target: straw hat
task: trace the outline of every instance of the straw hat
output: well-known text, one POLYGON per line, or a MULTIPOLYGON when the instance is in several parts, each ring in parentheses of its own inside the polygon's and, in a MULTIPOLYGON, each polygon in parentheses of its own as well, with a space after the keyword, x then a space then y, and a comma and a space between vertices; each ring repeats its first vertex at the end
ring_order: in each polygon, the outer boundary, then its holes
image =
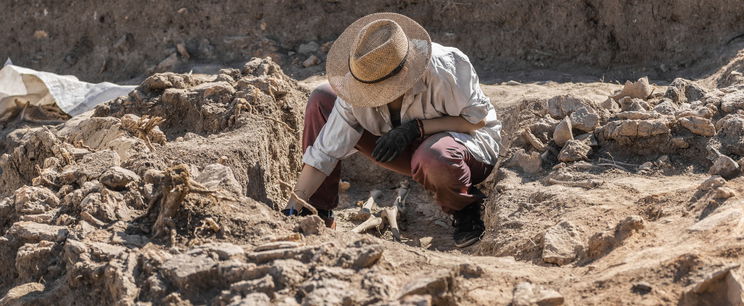
POLYGON ((334 43, 327 56, 326 71, 330 84, 338 96, 353 106, 364 107, 374 107, 384 105, 391 102, 409 90, 422 76, 429 62, 431 55, 431 40, 426 30, 414 20, 396 13, 376 13, 362 17, 347 27, 334 43))

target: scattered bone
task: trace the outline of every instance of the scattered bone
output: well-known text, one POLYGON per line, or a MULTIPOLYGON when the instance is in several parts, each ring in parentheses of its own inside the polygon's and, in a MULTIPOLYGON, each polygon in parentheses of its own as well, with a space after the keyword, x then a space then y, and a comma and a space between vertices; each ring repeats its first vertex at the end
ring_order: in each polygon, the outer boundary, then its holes
POLYGON ((258 246, 254 249, 255 252, 259 252, 272 250, 283 249, 296 248, 301 246, 303 245, 297 242, 287 241, 275 241, 277 242, 272 242, 263 244, 258 246))
POLYGON ((361 207, 359 211, 352 215, 351 219, 359 221, 368 219, 371 215, 373 210, 377 208, 377 202, 382 196, 382 191, 375 189, 370 191, 370 195, 368 199, 364 203, 361 207))
POLYGON ((351 230, 353 232, 358 233, 362 233, 372 229, 376 229, 380 230, 383 220, 382 218, 372 215, 370 215, 368 219, 351 230))
POLYGON ((521 134, 525 140, 529 142, 536 150, 540 152, 544 152, 546 149, 546 145, 536 137, 533 135, 529 127, 525 129, 524 129, 521 134))
POLYGON ((397 205, 392 207, 387 207, 383 209, 382 215, 385 219, 390 227, 393 237, 395 241, 400 241, 400 230, 398 226, 398 222, 397 221, 399 213, 397 205))
POLYGON ((105 226, 107 224, 99 220, 86 211, 82 211, 80 214, 80 217, 87 222, 95 226, 100 228, 105 226))

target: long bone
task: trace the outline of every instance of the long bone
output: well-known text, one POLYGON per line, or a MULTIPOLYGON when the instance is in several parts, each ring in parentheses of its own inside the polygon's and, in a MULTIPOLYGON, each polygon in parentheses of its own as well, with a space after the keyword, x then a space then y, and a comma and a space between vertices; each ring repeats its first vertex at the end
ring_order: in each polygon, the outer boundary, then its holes
POLYGON ((366 220, 372 216, 372 211, 376 208, 378 200, 382 197, 382 191, 375 189, 370 191, 370 196, 365 202, 357 213, 351 217, 355 220, 366 220))
POLYGON ((374 228, 380 229, 383 222, 383 219, 374 215, 370 215, 368 219, 351 230, 353 232, 358 233, 362 233, 374 228))

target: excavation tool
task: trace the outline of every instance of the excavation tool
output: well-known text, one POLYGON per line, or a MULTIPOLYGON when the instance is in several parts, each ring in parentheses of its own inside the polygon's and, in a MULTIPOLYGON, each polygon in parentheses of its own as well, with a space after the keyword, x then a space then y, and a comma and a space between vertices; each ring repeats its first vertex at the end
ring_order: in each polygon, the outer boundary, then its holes
POLYGON ((381 230, 386 223, 389 227, 395 241, 400 241, 400 237, 399 218, 402 224, 405 224, 406 199, 409 192, 409 182, 405 180, 400 182, 399 186, 396 190, 396 196, 392 206, 382 208, 380 211, 374 212, 375 208, 375 199, 379 199, 380 193, 377 189, 370 192, 370 197, 360 210, 354 217, 358 220, 362 220, 366 215, 366 220, 353 229, 352 232, 358 233, 362 233, 372 229, 376 229, 381 230))

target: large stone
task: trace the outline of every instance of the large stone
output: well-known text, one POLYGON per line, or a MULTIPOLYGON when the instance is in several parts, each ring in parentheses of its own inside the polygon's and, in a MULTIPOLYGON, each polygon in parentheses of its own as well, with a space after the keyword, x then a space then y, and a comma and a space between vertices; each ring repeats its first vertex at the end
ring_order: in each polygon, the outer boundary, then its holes
POLYGON ((721 177, 722 176, 716 175, 714 175, 708 178, 699 185, 697 189, 703 191, 707 191, 712 190, 718 187, 720 187, 726 184, 726 180, 721 177))
POLYGON ((38 243, 30 243, 22 245, 18 250, 16 254, 15 267, 20 281, 30 281, 37 280, 45 274, 52 258, 52 250, 56 243, 49 241, 41 241, 38 243))
POLYGON ((721 99, 721 110, 727 113, 733 113, 739 110, 744 109, 744 91, 740 90, 736 90, 732 92, 725 95, 721 99))
POLYGON ((245 255, 245 250, 240 246, 231 243, 223 242, 213 242, 200 245, 191 250, 187 252, 187 254, 196 256, 197 255, 207 255, 214 252, 220 260, 239 259, 243 259, 245 255))
POLYGON ((699 135, 710 137, 714 136, 716 132, 715 128, 711 120, 705 118, 694 116, 684 117, 679 119, 679 123, 684 127, 689 130, 693 133, 699 135))
POLYGON ((60 202, 59 198, 50 190, 46 188, 40 187, 25 186, 18 189, 14 194, 15 200, 15 209, 18 214, 40 214, 58 206, 60 202))
POLYGON ((572 124, 570 117, 566 117, 557 125, 553 133, 553 140, 559 147, 563 147, 568 141, 573 139, 572 124))
POLYGON ((173 284, 181 290, 186 291, 211 288, 218 282, 217 262, 211 258, 206 256, 193 256, 186 254, 180 254, 169 259, 164 262, 161 270, 164 276, 173 284))
POLYGON ((562 265, 572 262, 583 248, 583 241, 579 229, 572 223, 568 221, 563 221, 551 227, 545 232, 543 240, 544 245, 543 248, 542 257, 545 262, 562 265))
POLYGON ((731 231, 731 235, 740 235, 744 230, 744 207, 741 202, 739 202, 724 206, 719 208, 710 215, 688 227, 687 230, 691 232, 702 232, 713 231, 717 229, 723 229, 731 231))
POLYGON ((731 153, 734 153, 741 156, 744 155, 744 115, 738 114, 732 114, 724 117, 716 122, 716 128, 718 132, 718 137, 720 140, 723 148, 731 153))
POLYGON ((590 152, 591 152, 591 148, 585 141, 577 140, 569 140, 566 144, 561 150, 558 156, 559 161, 564 162, 572 162, 587 159, 590 152))
POLYGON ((420 275, 414 278, 402 287, 396 298, 399 299, 409 296, 416 295, 431 295, 433 304, 449 304, 445 303, 450 299, 452 294, 457 287, 455 272, 448 270, 440 270, 426 275, 420 275))
POLYGON ((54 241, 60 241, 67 237, 68 230, 65 226, 56 226, 32 222, 21 221, 13 224, 7 232, 7 235, 18 239, 25 242, 38 242, 43 240, 54 241))
POLYGON ((595 128, 599 126, 599 121, 600 117, 594 111, 589 109, 583 106, 569 115, 572 125, 572 127, 585 132, 592 132, 595 128))
POLYGON ((103 173, 99 179, 99 181, 107 187, 114 190, 119 190, 123 189, 126 185, 132 182, 139 182, 140 178, 137 174, 130 170, 121 167, 115 166, 103 173))
POLYGON ((648 137, 665 134, 670 134, 669 122, 665 119, 651 119, 649 120, 619 120, 610 122, 603 127, 602 131, 604 138, 609 139, 631 138, 648 137))
POLYGON ((266 275, 263 277, 258 279, 241 281, 234 283, 230 286, 231 291, 244 295, 257 292, 263 293, 272 296, 276 286, 275 287, 274 281, 271 275, 266 275))
POLYGON ((235 195, 242 195, 242 188, 239 182, 235 178, 234 174, 231 168, 221 164, 209 164, 203 169, 195 180, 211 190, 224 190, 235 195))
POLYGON ((515 288, 511 305, 516 306, 530 306, 534 305, 547 306, 552 306, 563 305, 564 299, 560 293, 552 289, 534 285, 528 282, 520 282, 515 288))
POLYGON ((561 119, 569 115, 573 112, 583 107, 590 108, 593 103, 589 100, 584 98, 578 97, 571 95, 559 95, 561 96, 556 96, 548 100, 548 114, 554 118, 561 119))
POLYGON ((646 99, 653 91, 653 87, 650 85, 647 76, 639 79, 635 82, 627 81, 621 91, 615 94, 612 98, 616 100, 626 97, 635 98, 646 99))
POLYGON ((325 223, 319 216, 315 215, 311 215, 303 218, 299 223, 301 231, 306 235, 316 235, 322 233, 325 229, 325 223))
POLYGON ((82 185, 86 182, 92 180, 97 179, 106 171, 112 167, 116 166, 120 166, 121 160, 119 154, 112 150, 107 149, 85 155, 79 163, 67 166, 61 173, 61 179, 63 184, 73 184, 82 185))
POLYGON ((744 282, 741 275, 738 271, 741 265, 737 263, 728 265, 714 270, 703 275, 702 280, 695 284, 688 287, 681 297, 678 305, 682 306, 703 305, 744 305, 744 282))
POLYGON ((738 163, 729 157, 725 155, 720 155, 714 162, 712 167, 709 170, 709 174, 714 175, 719 175, 726 179, 730 179, 737 176, 740 171, 738 163))
POLYGON ((45 289, 45 285, 37 282, 31 282, 19 285, 9 290, 0 300, 0 305, 6 305, 10 306, 35 304, 32 298, 34 293, 42 293, 45 289), (24 298, 30 298, 27 300, 24 298))
POLYGON ((320 45, 317 42, 313 41, 309 41, 311 42, 304 43, 299 46, 297 50, 298 53, 308 55, 306 54, 311 54, 316 52, 320 49, 320 45))
POLYGON ((509 162, 509 166, 521 168, 525 173, 532 174, 540 172, 542 169, 542 161, 541 157, 539 153, 534 151, 529 154, 527 154, 521 147, 514 152, 509 162))

